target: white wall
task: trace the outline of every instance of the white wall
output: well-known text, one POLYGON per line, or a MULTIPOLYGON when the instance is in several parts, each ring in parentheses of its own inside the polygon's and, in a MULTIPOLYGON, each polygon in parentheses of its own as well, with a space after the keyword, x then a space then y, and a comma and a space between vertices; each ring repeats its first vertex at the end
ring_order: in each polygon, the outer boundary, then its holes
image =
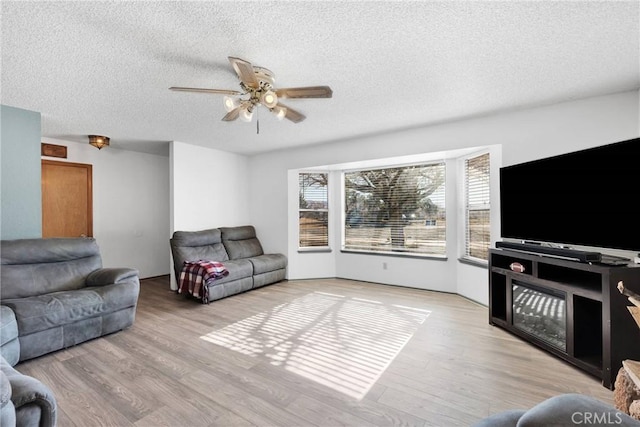
POLYGON ((42 137, 43 142, 67 146, 67 159, 48 157, 42 159, 91 164, 93 173, 93 231, 101 252, 104 267, 129 267, 138 269, 142 278, 153 277, 168 274, 169 270, 166 261, 169 255, 169 191, 169 158, 165 156, 146 154, 109 147, 99 150, 89 144, 42 137))
MULTIPOLYGON (((536 108, 410 130, 258 155, 251 158, 249 163, 251 194, 250 207, 252 224, 260 231, 263 245, 270 250, 289 254, 289 277, 293 278, 305 269, 299 266, 314 264, 314 271, 335 271, 337 277, 378 282, 458 293, 487 305, 488 272, 486 268, 461 263, 457 260, 456 235, 446 235, 454 247, 449 251, 447 261, 442 261, 341 253, 336 243, 332 254, 299 253, 291 250, 289 233, 295 229, 288 224, 289 212, 288 193, 289 171, 316 166, 498 144, 502 145, 501 161, 507 165, 637 137, 640 135, 639 123, 638 90, 536 108), (382 274, 381 262, 387 262, 388 270, 382 274)), ((499 240, 499 219, 495 216, 499 209, 499 193, 492 195, 492 241, 499 240)))
MULTIPOLYGON (((249 210, 250 190, 249 181, 248 158, 244 156, 174 141, 170 146, 171 180, 171 202, 170 235, 175 231, 192 231, 229 226, 235 226, 251 224, 249 210)), ((172 259, 168 257, 171 274, 171 288, 177 290, 173 269, 172 259)), ((256 209, 260 209, 259 205, 254 205, 256 209)))

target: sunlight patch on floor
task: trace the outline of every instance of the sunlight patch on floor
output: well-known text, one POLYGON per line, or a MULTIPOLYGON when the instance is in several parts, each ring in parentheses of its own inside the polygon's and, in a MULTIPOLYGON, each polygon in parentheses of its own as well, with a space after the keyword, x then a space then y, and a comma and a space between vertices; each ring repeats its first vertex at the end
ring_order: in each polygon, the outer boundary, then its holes
POLYGON ((279 305, 270 310, 247 318, 205 335, 201 339, 250 356, 266 358, 271 363, 357 399, 362 399, 431 313, 430 311, 399 305, 389 305, 376 301, 320 292, 314 292, 287 303, 279 305))

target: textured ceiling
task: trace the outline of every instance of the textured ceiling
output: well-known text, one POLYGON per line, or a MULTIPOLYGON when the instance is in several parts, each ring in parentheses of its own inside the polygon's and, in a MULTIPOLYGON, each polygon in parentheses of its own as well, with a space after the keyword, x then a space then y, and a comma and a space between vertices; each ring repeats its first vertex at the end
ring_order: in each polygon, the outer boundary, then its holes
POLYGON ((84 142, 88 133, 111 136, 112 146, 144 152, 166 152, 167 142, 173 140, 246 154, 345 139, 597 95, 640 88, 639 2, 547 1, 517 2, 473 1, 437 2, 263 1, 137 2, 15 2, 2 0, 2 37, 1 104, 42 112, 42 135, 48 137, 84 142), (167 90, 171 85, 239 90, 238 81, 226 57, 234 55, 275 72, 277 88, 328 84, 333 90, 333 99, 287 100, 287 104, 308 116, 304 123, 280 122, 264 108, 259 112, 260 134, 256 133, 256 122, 221 122, 225 112, 221 95, 175 92, 167 90))

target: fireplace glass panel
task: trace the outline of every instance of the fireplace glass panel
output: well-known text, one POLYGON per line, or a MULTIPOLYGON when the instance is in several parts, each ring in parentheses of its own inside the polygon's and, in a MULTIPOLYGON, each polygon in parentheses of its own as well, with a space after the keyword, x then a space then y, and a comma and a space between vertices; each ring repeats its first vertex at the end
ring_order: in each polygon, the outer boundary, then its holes
POLYGON ((513 326, 538 338, 546 343, 566 352, 566 307, 564 294, 548 290, 544 290, 521 282, 513 281, 513 326))

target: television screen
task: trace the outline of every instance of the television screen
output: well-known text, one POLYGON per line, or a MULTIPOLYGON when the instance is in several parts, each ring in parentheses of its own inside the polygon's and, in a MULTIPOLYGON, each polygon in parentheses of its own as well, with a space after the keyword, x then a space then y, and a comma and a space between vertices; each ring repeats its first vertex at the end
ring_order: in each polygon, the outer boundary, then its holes
POLYGON ((500 173, 501 237, 530 241, 638 251, 640 246, 640 138, 616 143, 501 168, 500 173))

